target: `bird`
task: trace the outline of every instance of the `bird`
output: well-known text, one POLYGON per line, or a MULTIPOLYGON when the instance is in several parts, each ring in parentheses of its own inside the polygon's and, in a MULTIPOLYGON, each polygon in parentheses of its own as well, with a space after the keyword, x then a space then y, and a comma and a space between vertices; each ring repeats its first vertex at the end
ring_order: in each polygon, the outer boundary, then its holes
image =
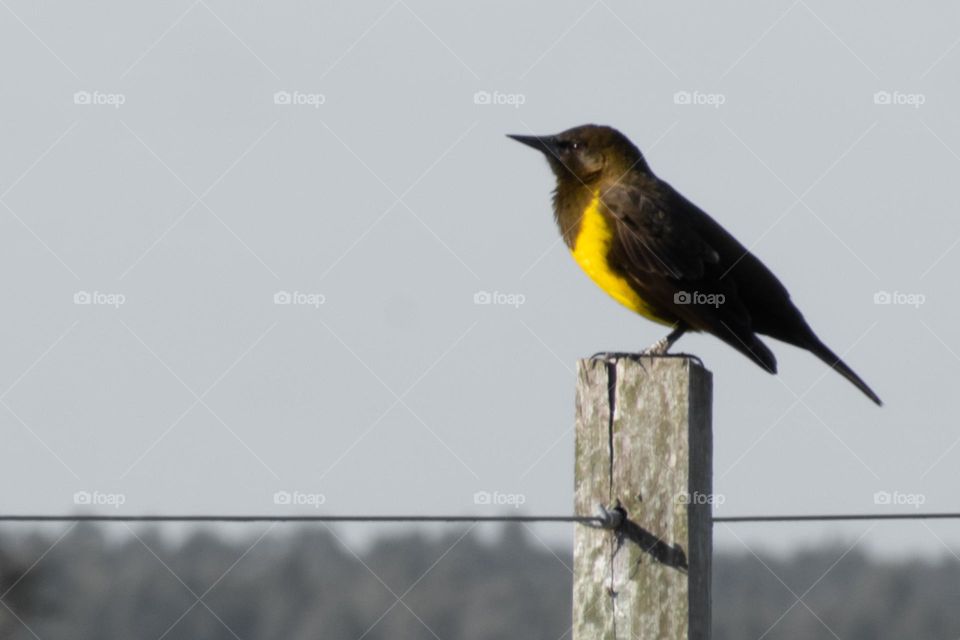
MULTIPOLYGON (((641 353, 645 355, 664 355, 686 332, 705 332, 715 336, 773 375, 777 372, 776 356, 758 336, 763 335, 805 349, 842 375, 878 406, 883 404, 877 394, 814 333, 783 284, 759 259, 710 216, 652 171, 642 152, 621 132, 609 126, 586 124, 552 135, 512 135, 508 137, 543 153, 556 179, 553 201, 554 217, 563 239, 575 261, 603 291, 635 313, 672 329, 669 334, 641 353)), ((599 357, 627 355, 620 353, 600 353, 599 357)))

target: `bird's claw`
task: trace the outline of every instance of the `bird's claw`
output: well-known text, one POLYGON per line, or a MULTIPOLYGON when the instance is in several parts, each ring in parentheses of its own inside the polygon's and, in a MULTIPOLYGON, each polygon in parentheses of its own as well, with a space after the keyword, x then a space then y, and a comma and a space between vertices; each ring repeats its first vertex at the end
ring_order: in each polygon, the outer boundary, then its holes
POLYGON ((623 359, 638 361, 645 353, 623 352, 598 352, 589 357, 589 359, 595 361, 601 361, 607 364, 615 364, 618 360, 623 359))
POLYGON ((641 355, 648 356, 664 356, 672 345, 672 341, 667 338, 669 337, 664 337, 659 340, 641 352, 641 355))

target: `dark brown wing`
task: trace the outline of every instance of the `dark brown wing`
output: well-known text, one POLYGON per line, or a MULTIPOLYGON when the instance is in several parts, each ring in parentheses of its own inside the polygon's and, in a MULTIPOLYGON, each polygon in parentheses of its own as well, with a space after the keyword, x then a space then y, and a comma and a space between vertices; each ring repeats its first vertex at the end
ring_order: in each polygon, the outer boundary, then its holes
POLYGON ((723 340, 769 371, 776 372, 776 359, 756 334, 764 334, 808 350, 839 372, 878 405, 882 404, 879 398, 862 379, 817 337, 792 301, 786 288, 764 264, 708 215, 664 182, 652 177, 643 176, 610 189, 602 198, 617 230, 608 258, 612 267, 627 275, 643 299, 656 307, 662 317, 676 318, 690 328, 707 331, 723 340), (680 304, 677 295, 696 293, 723 297, 720 304, 692 296, 680 304))
POLYGON ((617 237, 621 239, 621 246, 632 267, 631 272, 637 272, 680 280, 698 280, 704 276, 706 264, 716 264, 719 260, 719 255, 699 234, 689 215, 680 212, 674 197, 677 193, 670 188, 662 189, 654 184, 645 185, 627 183, 616 186, 603 194, 603 201, 617 225, 617 237))
MULTIPOLYGON (((617 230, 608 257, 611 267, 626 275, 645 301, 662 311, 664 317, 677 317, 686 328, 711 332, 771 372, 777 370, 773 353, 755 336, 751 309, 744 302, 737 279, 728 273, 729 267, 750 253, 707 215, 664 182, 646 177, 641 181, 627 181, 610 188, 601 198, 617 230)), ((761 269, 779 286, 778 281, 760 265, 761 269)), ((754 268, 752 261, 743 268, 754 268)))

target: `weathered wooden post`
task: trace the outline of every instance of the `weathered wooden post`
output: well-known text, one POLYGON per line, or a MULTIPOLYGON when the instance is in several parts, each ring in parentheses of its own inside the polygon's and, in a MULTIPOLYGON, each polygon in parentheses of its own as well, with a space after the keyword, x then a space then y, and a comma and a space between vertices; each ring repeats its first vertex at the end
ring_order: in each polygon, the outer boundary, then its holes
POLYGON ((578 526, 575 534, 573 640, 704 640, 710 638, 710 595, 712 540, 712 440, 711 421, 712 375, 694 358, 676 356, 621 359, 615 365, 586 359, 579 362, 576 410, 575 514, 596 515, 599 508, 619 505, 625 521, 616 531, 578 526))

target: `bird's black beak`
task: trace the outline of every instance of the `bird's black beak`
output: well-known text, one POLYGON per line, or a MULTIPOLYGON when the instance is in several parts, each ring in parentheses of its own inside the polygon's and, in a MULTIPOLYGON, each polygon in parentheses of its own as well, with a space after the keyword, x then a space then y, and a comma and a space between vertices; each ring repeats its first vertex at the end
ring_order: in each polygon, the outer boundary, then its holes
POLYGON ((508 134, 507 137, 549 155, 556 155, 556 139, 552 136, 529 136, 508 134))

